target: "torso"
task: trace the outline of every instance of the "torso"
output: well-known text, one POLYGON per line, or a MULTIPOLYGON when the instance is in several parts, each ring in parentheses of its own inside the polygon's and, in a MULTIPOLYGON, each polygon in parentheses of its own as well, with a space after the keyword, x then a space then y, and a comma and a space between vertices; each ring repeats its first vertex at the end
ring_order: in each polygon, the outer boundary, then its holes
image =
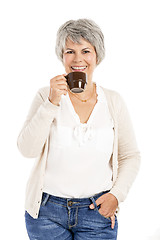
POLYGON ((87 198, 112 187, 112 169, 110 165, 110 161, 113 150, 114 135, 113 124, 111 120, 107 103, 102 89, 98 85, 95 92, 89 91, 81 95, 79 94, 73 94, 69 92, 66 96, 62 97, 58 114, 57 114, 56 118, 51 127, 49 139, 49 143, 45 173, 43 188, 44 192, 56 196, 66 198, 87 198), (90 99, 86 102, 83 102, 75 97, 83 99, 90 99))

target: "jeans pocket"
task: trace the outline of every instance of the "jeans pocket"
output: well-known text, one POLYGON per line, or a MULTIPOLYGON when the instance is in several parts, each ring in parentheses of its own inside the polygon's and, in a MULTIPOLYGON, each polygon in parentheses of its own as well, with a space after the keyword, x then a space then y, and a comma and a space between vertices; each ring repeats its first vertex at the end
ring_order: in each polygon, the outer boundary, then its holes
MULTIPOLYGON (((111 222, 111 218, 110 217, 106 217, 102 215, 99 211, 100 206, 99 205, 96 209, 99 215, 108 222, 111 222)), ((115 224, 117 221, 117 217, 115 213, 115 224)))
MULTIPOLYGON (((106 220, 106 221, 110 221, 111 222, 110 216, 109 218, 108 218, 102 215, 99 211, 101 205, 98 205, 97 207, 96 201, 94 197, 89 198, 92 200, 92 204, 93 203, 95 208, 93 209, 99 214, 97 215, 102 216, 100 217, 106 220)), ((116 214, 115 216, 115 221, 116 219, 116 214)))
POLYGON ((49 199, 49 197, 50 195, 46 193, 43 193, 41 204, 41 206, 45 206, 49 199))
POLYGON ((94 197, 89 198, 91 199, 94 206, 94 209, 103 219, 110 220, 110 218, 107 218, 101 214, 100 214, 99 210, 100 206, 101 205, 97 206, 96 201, 94 197))

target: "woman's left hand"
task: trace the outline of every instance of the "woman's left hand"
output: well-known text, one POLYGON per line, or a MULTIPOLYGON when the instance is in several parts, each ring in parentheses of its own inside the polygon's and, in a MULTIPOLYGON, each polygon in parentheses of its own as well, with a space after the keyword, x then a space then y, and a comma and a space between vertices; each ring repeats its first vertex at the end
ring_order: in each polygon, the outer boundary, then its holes
MULTIPOLYGON (((106 193, 99 197, 96 201, 96 206, 101 205, 99 209, 99 213, 105 217, 108 218, 110 217, 112 223, 111 226, 113 230, 115 223, 115 213, 118 206, 118 201, 116 197, 112 194, 110 193, 106 193)), ((89 207, 92 209, 94 209, 94 204, 91 204, 89 207)))

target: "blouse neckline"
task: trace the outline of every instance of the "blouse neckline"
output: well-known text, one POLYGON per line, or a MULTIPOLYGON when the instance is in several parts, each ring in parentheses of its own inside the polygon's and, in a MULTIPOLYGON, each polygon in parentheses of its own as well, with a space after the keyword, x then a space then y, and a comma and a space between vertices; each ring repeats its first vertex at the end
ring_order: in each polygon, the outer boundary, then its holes
POLYGON ((97 101, 89 117, 89 118, 86 123, 82 123, 80 120, 80 118, 78 114, 77 114, 71 101, 68 92, 66 96, 67 103, 72 114, 75 120, 78 125, 85 126, 90 125, 95 115, 97 108, 98 103, 99 105, 99 88, 95 82, 96 87, 97 99, 97 101))

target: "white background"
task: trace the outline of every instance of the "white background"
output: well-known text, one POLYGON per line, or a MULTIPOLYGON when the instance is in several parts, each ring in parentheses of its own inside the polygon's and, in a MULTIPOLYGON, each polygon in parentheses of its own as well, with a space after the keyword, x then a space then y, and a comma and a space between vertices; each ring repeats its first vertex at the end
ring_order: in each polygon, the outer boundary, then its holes
POLYGON ((160 2, 155 0, 147 0, 95 1, 83 0, 79 1, 29 0, 19 0, 9 1, 5 0, 0 2, 0 111, 1 115, 0 134, 1 157, 0 182, 1 195, 0 200, 1 235, 6 239, 28 240, 24 220, 24 198, 26 183, 35 160, 23 157, 19 152, 16 145, 17 138, 26 116, 33 98, 39 88, 48 85, 50 79, 56 75, 65 73, 63 67, 56 57, 54 52, 56 33, 60 25, 69 19, 91 18, 100 26, 105 36, 106 58, 95 71, 94 80, 101 86, 118 91, 126 101, 131 116, 142 158, 141 167, 138 175, 125 202, 121 204, 121 208, 119 216, 119 229, 118 240, 160 240, 160 222, 159 218, 160 210, 159 204, 160 200, 159 188, 160 178, 160 106, 160 34, 160 2))

